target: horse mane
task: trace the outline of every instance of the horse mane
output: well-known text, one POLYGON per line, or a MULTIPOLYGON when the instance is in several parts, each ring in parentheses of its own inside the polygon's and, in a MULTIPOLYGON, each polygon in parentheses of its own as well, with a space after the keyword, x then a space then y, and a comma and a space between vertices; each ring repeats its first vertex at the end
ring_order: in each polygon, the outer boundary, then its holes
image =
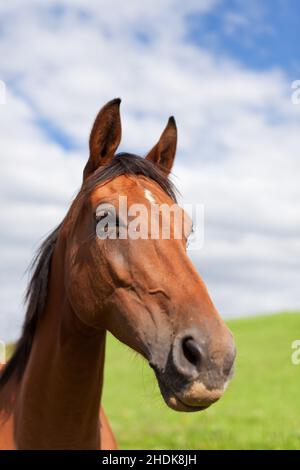
POLYGON ((0 389, 5 386, 11 377, 14 375, 18 383, 21 379, 29 358, 37 325, 42 315, 45 306, 47 294, 47 290, 51 259, 56 243, 59 230, 58 226, 43 242, 39 248, 29 268, 32 273, 25 295, 25 301, 27 305, 27 309, 20 339, 18 341, 12 356, 5 366, 0 376, 0 389))
MULTIPOLYGON (((27 308, 21 336, 10 359, 2 370, 0 376, 0 390, 7 384, 13 376, 19 384, 21 380, 28 362, 37 326, 43 314, 47 299, 48 283, 52 256, 54 251, 62 222, 41 244, 29 268, 32 274, 26 291, 25 300, 27 308)), ((175 188, 162 170, 149 161, 136 155, 125 153, 121 153, 116 155, 110 163, 101 167, 86 179, 73 205, 80 199, 91 193, 96 186, 122 175, 140 175, 155 181, 170 197, 176 203, 175 188)))

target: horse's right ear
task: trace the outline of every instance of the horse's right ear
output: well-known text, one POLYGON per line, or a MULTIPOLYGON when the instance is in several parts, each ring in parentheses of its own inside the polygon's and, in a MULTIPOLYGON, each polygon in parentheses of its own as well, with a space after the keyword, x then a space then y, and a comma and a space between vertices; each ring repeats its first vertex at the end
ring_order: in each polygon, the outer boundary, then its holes
POLYGON ((83 180, 84 180, 93 173, 96 169, 102 165, 109 163, 112 159, 119 144, 121 139, 121 132, 120 107, 121 99, 117 98, 116 99, 109 101, 99 112, 95 120, 90 136, 89 146, 90 150, 90 156, 83 173, 83 180))

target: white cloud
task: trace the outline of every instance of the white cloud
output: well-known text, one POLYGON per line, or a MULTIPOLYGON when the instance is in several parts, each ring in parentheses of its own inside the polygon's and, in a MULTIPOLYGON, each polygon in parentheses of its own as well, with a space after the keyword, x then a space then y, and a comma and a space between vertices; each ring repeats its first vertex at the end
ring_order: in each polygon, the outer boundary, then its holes
POLYGON ((12 337, 16 335, 24 313, 20 307, 21 294, 25 281, 22 276, 36 242, 61 219, 80 183, 82 170, 87 154, 87 137, 94 116, 103 103, 116 96, 122 96, 123 138, 121 148, 129 151, 145 153, 159 136, 169 115, 175 114, 179 130, 178 159, 175 168, 176 180, 187 202, 204 202, 206 213, 206 239, 203 251, 192 255, 205 279, 221 312, 228 316, 299 307, 300 301, 298 290, 300 195, 298 180, 299 170, 299 128, 300 106, 291 105, 289 82, 281 71, 257 72, 246 69, 235 61, 222 58, 187 42, 185 16, 196 12, 203 15, 217 5, 217 1, 187 2, 163 0, 157 10, 150 1, 141 2, 61 0, 55 10, 51 2, 28 1, 25 8, 22 2, 16 0, 0 4, 1 18, 6 21, 0 41, 0 54, 4 59, 1 79, 7 82, 7 104, 0 107, 2 222, 1 238, 0 337, 12 337), (51 138, 51 132, 40 125, 41 118, 75 145, 73 150, 67 150, 51 138))

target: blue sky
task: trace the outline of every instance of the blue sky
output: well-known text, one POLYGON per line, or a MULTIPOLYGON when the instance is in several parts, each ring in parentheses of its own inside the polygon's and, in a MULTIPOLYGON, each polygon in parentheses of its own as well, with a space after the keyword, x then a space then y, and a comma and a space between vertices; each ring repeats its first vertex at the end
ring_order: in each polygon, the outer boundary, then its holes
POLYGON ((281 68, 292 78, 300 71, 299 48, 299 31, 300 3, 296 0, 253 0, 249 2, 237 0, 230 0, 225 2, 220 2, 216 8, 204 15, 192 15, 188 17, 189 29, 187 35, 188 39, 199 46, 207 48, 215 53, 233 57, 246 66, 254 69, 281 68))
POLYGON ((62 0, 56 1, 12 0, 0 3, 0 79, 6 83, 6 103, 0 106, 1 171, 0 180, 2 222, 0 236, 0 338, 16 338, 25 315, 22 300, 27 278, 24 272, 37 245, 47 232, 60 222, 80 184, 82 172, 88 153, 88 136, 95 115, 104 102, 120 95, 123 133, 119 150, 145 154, 155 143, 170 115, 175 115, 179 133, 178 149, 173 178, 183 195, 183 202, 205 204, 205 242, 202 251, 190 253, 197 268, 204 279, 219 311, 225 318, 300 307, 299 279, 300 247, 299 131, 300 107, 291 102, 291 83, 300 78, 298 23, 300 4, 294 0, 279 1, 160 0, 158 9, 152 0, 124 2, 120 0, 62 0))
MULTIPOLYGON (((247 69, 260 71, 276 69, 284 72, 291 81, 300 76, 299 41, 299 31, 300 3, 296 0, 254 0, 247 2, 240 0, 217 0, 212 3, 213 7, 198 11, 193 10, 182 15, 182 19, 185 24, 185 32, 183 40, 209 52, 221 60, 228 58, 236 61, 247 69)), ((37 9, 39 18, 49 31, 59 30, 64 27, 66 19, 71 15, 77 18, 79 24, 92 24, 97 26, 97 20, 83 4, 73 4, 56 1, 54 2, 45 2, 42 8, 37 9)), ((36 124, 50 139, 55 141, 66 150, 71 150, 83 143, 76 142, 53 122, 36 109, 36 124)), ((133 28, 129 24, 127 32, 131 35, 146 48, 157 39, 150 28, 146 31, 142 22, 133 28)), ((8 22, 13 17, 13 13, 9 11, 0 21, 0 31, 5 38, 5 32, 10 26, 8 22)), ((12 77, 9 83, 16 93, 22 93, 21 79, 18 75, 12 77)), ((108 38, 113 34, 108 26, 104 31, 108 38)), ((30 97, 23 94, 23 100, 30 100, 30 97)), ((34 108, 35 102, 30 104, 34 108)))

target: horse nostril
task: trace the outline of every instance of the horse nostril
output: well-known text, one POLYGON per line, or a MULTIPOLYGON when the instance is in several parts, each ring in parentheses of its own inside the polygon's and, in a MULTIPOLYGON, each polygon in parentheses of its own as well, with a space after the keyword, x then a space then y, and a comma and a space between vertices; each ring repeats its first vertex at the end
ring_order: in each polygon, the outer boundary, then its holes
POLYGON ((198 335, 189 332, 185 332, 183 335, 179 335, 174 341, 172 355, 173 363, 175 367, 177 372, 184 378, 189 380, 192 379, 196 379, 199 375, 204 365, 205 359, 203 351, 203 343, 201 340, 200 334, 198 335))
POLYGON ((190 363, 198 369, 199 369, 202 357, 202 355, 200 347, 192 337, 187 337, 182 340, 182 348, 184 356, 187 360, 190 363))

